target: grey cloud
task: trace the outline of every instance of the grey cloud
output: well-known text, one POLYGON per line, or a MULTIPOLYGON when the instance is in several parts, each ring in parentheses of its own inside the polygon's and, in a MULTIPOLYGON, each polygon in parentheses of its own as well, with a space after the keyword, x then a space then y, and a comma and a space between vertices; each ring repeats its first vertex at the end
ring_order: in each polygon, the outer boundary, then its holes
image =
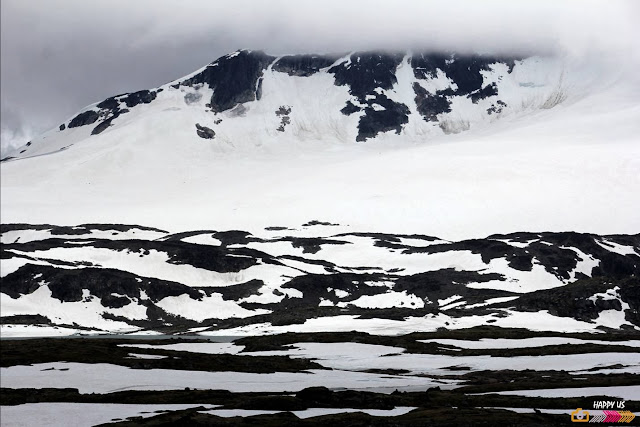
POLYGON ((639 64, 636 42, 640 37, 636 29, 640 6, 634 1, 550 1, 524 2, 500 0, 478 1, 362 1, 326 0, 322 2, 299 0, 252 1, 248 0, 220 1, 94 0, 90 2, 78 0, 3 0, 1 4, 1 85, 2 151, 25 142, 31 135, 55 126, 86 105, 118 93, 157 86, 186 74, 224 54, 240 48, 261 49, 273 54, 305 52, 330 52, 379 48, 418 48, 487 51, 555 51, 578 57, 588 55, 617 60, 624 57, 627 64, 639 64))

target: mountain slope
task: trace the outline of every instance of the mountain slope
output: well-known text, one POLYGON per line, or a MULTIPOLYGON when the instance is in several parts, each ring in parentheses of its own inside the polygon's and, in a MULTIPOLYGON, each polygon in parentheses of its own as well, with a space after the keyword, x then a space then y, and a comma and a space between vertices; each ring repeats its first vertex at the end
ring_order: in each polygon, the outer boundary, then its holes
POLYGON ((22 331, 20 325, 44 324, 49 334, 57 327, 99 331, 163 330, 173 332, 204 328, 231 333, 359 329, 387 333, 490 324, 544 330, 600 331, 604 328, 637 328, 640 209, 640 102, 637 82, 600 65, 543 57, 513 58, 472 55, 361 52, 341 55, 297 55, 277 57, 260 52, 237 51, 162 87, 115 96, 90 106, 22 148, 0 165, 2 232, 2 330, 22 331))
POLYGON ((352 226, 354 230, 429 234, 456 239, 527 230, 577 231, 607 234, 638 232, 640 205, 631 195, 640 192, 640 147, 637 143, 640 119, 636 84, 597 64, 574 63, 554 58, 499 58, 487 56, 364 52, 333 56, 301 55, 277 57, 258 52, 238 50, 183 78, 157 88, 109 98, 92 106, 18 150, 2 167, 2 222, 79 224, 89 222, 146 224, 173 231, 214 228, 254 230, 270 226, 300 224, 315 218, 352 226))
POLYGON ((196 124, 181 122, 186 112, 190 121, 210 129, 209 138, 217 140, 217 146, 249 147, 292 140, 316 140, 349 142, 380 138, 393 140, 394 134, 416 138, 461 132, 474 125, 527 109, 550 108, 567 98, 569 81, 576 76, 565 76, 565 66, 560 60, 548 57, 508 58, 475 55, 356 52, 348 55, 298 55, 275 57, 259 52, 242 50, 220 58, 195 73, 158 88, 114 96, 91 106, 47 134, 46 140, 35 140, 17 150, 12 157, 25 158, 69 148, 78 140, 131 125, 132 116, 164 115, 163 120, 172 123, 175 132, 188 132, 191 137, 198 135, 196 124))

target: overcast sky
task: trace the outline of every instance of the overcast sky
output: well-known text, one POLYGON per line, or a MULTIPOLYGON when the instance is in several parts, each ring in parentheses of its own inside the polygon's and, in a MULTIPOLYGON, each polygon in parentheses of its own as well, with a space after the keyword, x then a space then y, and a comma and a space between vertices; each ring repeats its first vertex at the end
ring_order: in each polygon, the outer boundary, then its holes
POLYGON ((623 60, 627 65, 640 63, 636 39, 640 39, 640 1, 555 0, 551 1, 472 1, 278 0, 263 1, 167 0, 1 0, 1 112, 1 152, 6 153, 9 147, 21 145, 37 134, 58 125, 87 105, 115 94, 155 87, 189 73, 222 55, 240 48, 261 49, 273 54, 290 53, 331 52, 380 48, 406 49, 411 48, 493 51, 535 50, 560 53, 577 57, 604 57, 623 60))

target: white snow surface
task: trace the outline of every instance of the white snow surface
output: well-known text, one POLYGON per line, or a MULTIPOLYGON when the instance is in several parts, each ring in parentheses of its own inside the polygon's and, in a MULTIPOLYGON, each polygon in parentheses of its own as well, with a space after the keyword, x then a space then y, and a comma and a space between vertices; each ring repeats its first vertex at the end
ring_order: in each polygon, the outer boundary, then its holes
POLYGON ((240 352, 244 349, 244 346, 239 346, 232 343, 219 343, 213 342, 205 343, 200 342, 196 343, 180 343, 159 345, 141 344, 121 344, 120 347, 129 347, 143 349, 158 349, 180 351, 209 354, 236 354, 240 352))
MULTIPOLYGON (((596 260, 590 255, 586 254, 578 249, 573 247, 560 247, 563 249, 568 249, 574 251, 578 255, 579 259, 575 269, 570 272, 572 281, 576 280, 576 273, 581 273, 587 276, 591 277, 592 270, 600 264, 600 260, 596 260)), ((611 249, 608 250, 612 251, 611 249)))
POLYGON ((385 293, 374 295, 364 295, 355 300, 347 302, 341 302, 337 304, 340 307, 348 305, 352 305, 363 308, 390 308, 394 307, 413 308, 423 308, 425 304, 423 300, 412 294, 408 295, 406 291, 399 292, 393 291, 389 291, 385 293))
POLYGON ((535 337, 531 338, 511 339, 500 339, 482 338, 476 341, 470 340, 446 339, 436 339, 418 340, 421 342, 427 343, 436 342, 441 344, 454 346, 466 349, 488 349, 511 348, 525 348, 557 345, 570 344, 588 344, 611 345, 621 345, 633 347, 640 347, 640 340, 613 341, 601 340, 590 340, 560 337, 535 337))
POLYGON ((267 314, 271 312, 265 309, 249 310, 243 308, 233 301, 228 301, 223 299, 221 294, 215 293, 210 296, 202 297, 202 301, 197 301, 185 294, 177 296, 169 296, 159 301, 156 305, 171 314, 188 318, 198 321, 201 321, 210 318, 216 318, 223 319, 232 317, 237 318, 242 318, 262 314, 267 314))
MULTIPOLYGON (((391 369, 395 366, 410 370, 414 373, 434 375, 447 374, 442 369, 452 366, 465 366, 473 370, 506 367, 510 369, 555 369, 556 365, 574 374, 585 375, 600 373, 640 374, 640 364, 636 354, 605 353, 602 358, 595 359, 589 355, 567 355, 507 358, 483 356, 470 357, 405 354, 405 348, 345 342, 328 344, 314 343, 296 343, 284 350, 251 352, 243 352, 242 355, 253 356, 277 355, 313 359, 324 366, 335 369, 364 370, 373 368, 384 369, 391 369), (619 368, 607 368, 616 362, 621 364, 619 368)), ((640 347, 640 341, 635 340, 621 341, 588 340, 558 337, 538 337, 525 339, 483 339, 476 341, 445 339, 420 340, 422 342, 436 342, 446 346, 475 349, 516 348, 528 348, 548 345, 577 344, 625 345, 632 347, 640 347)), ((199 342, 159 345, 137 344, 124 344, 120 346, 142 349, 159 349, 211 354, 239 354, 244 348, 231 343, 203 343, 199 342)))
MULTIPOLYGON (((210 228, 255 230, 274 225, 296 227, 314 218, 350 226, 352 230, 417 233, 457 239, 528 230, 562 231, 571 230, 602 234, 637 233, 640 228, 640 199, 629 195, 640 194, 640 106, 637 79, 589 64, 546 58, 534 58, 518 63, 510 75, 500 64, 484 74, 485 85, 494 81, 508 107, 502 114, 486 116, 489 99, 474 104, 466 96, 453 99, 452 111, 441 118, 451 130, 471 129, 445 136, 440 128, 413 113, 399 136, 390 131, 363 143, 354 143, 359 113, 347 117, 339 111, 351 97, 346 86, 335 86, 333 76, 324 72, 308 77, 293 77, 266 69, 261 100, 244 104, 246 112, 236 118, 231 110, 214 116, 203 107, 211 91, 207 86, 196 90, 203 94, 200 102, 186 106, 183 90, 166 85, 151 104, 139 104, 99 135, 89 136, 91 126, 50 131, 33 140, 25 159, 3 162, 0 171, 0 212, 4 223, 47 223, 56 224, 111 223, 143 224, 174 232, 210 228), (291 121, 284 132, 275 131, 280 119, 273 113, 282 105, 292 106, 291 121), (204 140, 195 135, 195 122, 213 128, 217 134, 215 140, 204 140), (567 96, 558 106, 548 103, 557 90, 567 96)), ((415 109, 411 85, 415 80, 405 60, 397 70, 398 84, 384 94, 415 109)), ((419 82, 430 92, 451 83, 441 75, 432 80, 419 82)), ((614 247, 627 252, 634 248, 614 247)))
POLYGON ((156 411, 172 411, 197 407, 214 408, 220 405, 196 404, 110 404, 45 402, 2 407, 2 425, 17 427, 47 426, 54 427, 88 427, 108 423, 116 419, 123 419, 135 416, 145 418, 157 415, 156 411))
POLYGON ((3 387, 16 388, 41 388, 45 387, 62 388, 67 387, 79 389, 80 393, 106 393, 124 390, 178 390, 187 387, 201 389, 222 389, 234 392, 254 392, 299 391, 307 387, 322 386, 334 389, 339 388, 347 388, 357 390, 377 390, 390 393, 396 389, 403 390, 424 390, 436 386, 447 388, 454 387, 455 380, 435 380, 427 378, 404 376, 383 375, 359 372, 351 372, 332 370, 311 370, 299 373, 288 373, 282 372, 263 374, 236 372, 212 372, 157 369, 132 369, 116 365, 55 362, 25 366, 14 366, 0 369, 3 387), (60 368, 68 369, 63 372, 60 368), (45 370, 51 368, 55 370, 45 370))
POLYGON ((56 337, 73 335, 82 332, 78 329, 45 325, 38 325, 4 324, 0 326, 0 337, 5 338, 26 338, 49 337, 56 337))
POLYGON ((186 242, 199 244, 216 246, 220 246, 222 242, 220 240, 213 237, 209 234, 200 234, 180 239, 186 242))
POLYGON ((609 251, 617 253, 623 255, 640 255, 640 249, 630 246, 619 244, 603 238, 601 242, 596 241, 597 244, 609 251))
POLYGON ((640 373, 640 353, 598 353, 598 357, 594 359, 593 354, 579 354, 532 356, 495 357, 489 356, 455 356, 424 354, 406 354, 402 348, 352 343, 295 343, 292 349, 246 353, 257 355, 285 355, 302 358, 310 358, 324 366, 334 369, 350 371, 361 371, 369 369, 395 369, 400 368, 410 370, 411 374, 446 375, 452 371, 446 368, 454 366, 466 367, 472 370, 500 370, 504 369, 517 370, 551 370, 582 371, 601 366, 608 366, 619 364, 629 367, 627 373, 640 373))
POLYGON ((80 234, 52 234, 50 229, 34 230, 11 230, 4 232, 0 235, 0 243, 4 244, 17 242, 24 243, 52 238, 65 239, 108 239, 112 240, 131 239, 147 239, 152 240, 163 236, 167 234, 160 231, 145 230, 134 227, 127 231, 113 230, 103 230, 91 229, 88 233, 80 234))
MULTIPOLYGON (((106 319, 101 314, 107 313, 132 319, 147 319, 146 308, 140 304, 130 303, 120 308, 111 308, 102 306, 99 299, 88 294, 88 290, 83 290, 83 300, 78 302, 63 302, 51 296, 51 290, 46 286, 41 286, 32 293, 14 299, 5 294, 0 294, 3 316, 8 316, 24 314, 39 315, 47 317, 57 323, 71 325, 82 318, 82 326, 117 332, 126 332, 135 331, 139 329, 123 322, 106 319)), ((57 336, 59 330, 43 329, 39 328, 30 330, 50 333, 57 336)), ((31 334, 27 329, 17 329, 24 333, 31 334)), ((1 331, 5 332, 4 326, 1 331)))
MULTIPOLYGON (((98 248, 87 245, 79 245, 72 247, 58 247, 45 250, 40 250, 27 253, 29 257, 78 262, 81 261, 99 265, 103 268, 114 268, 142 276, 176 282, 191 286, 227 286, 242 283, 255 279, 260 279, 267 283, 284 284, 287 280, 282 276, 295 276, 303 273, 292 268, 258 263, 238 272, 221 273, 192 266, 188 264, 177 264, 168 262, 169 258, 167 253, 151 249, 147 255, 143 251, 137 252, 125 250, 115 250, 104 248, 98 248)), ((9 272, 18 268, 12 265, 9 268, 9 272)), ((17 266, 21 265, 22 261, 13 261, 17 266)), ((22 254, 18 251, 13 252, 17 254, 22 254)))
POLYGON ((275 326, 269 323, 262 323, 227 329, 200 332, 205 336, 236 336, 274 334, 290 332, 347 332, 355 330, 373 334, 386 335, 406 334, 417 331, 431 332, 439 328, 456 329, 461 329, 484 325, 490 320, 491 325, 508 328, 524 328, 534 331, 579 332, 604 333, 596 328, 602 324, 597 323, 598 319, 592 323, 588 323, 570 318, 553 316, 546 310, 535 312, 520 312, 507 309, 500 310, 508 316, 502 317, 495 314, 458 317, 451 317, 444 313, 430 314, 423 317, 406 317, 402 320, 398 320, 374 318, 368 319, 352 315, 341 315, 308 319, 302 324, 275 326))
POLYGON ((130 358, 139 359, 148 359, 152 360, 157 359, 163 359, 168 357, 169 356, 161 355, 142 354, 138 353, 129 353, 128 357, 130 358))
POLYGON ((600 312, 596 321, 604 326, 611 328, 619 328, 623 325, 628 325, 632 324, 625 318, 625 311, 630 309, 630 305, 622 299, 619 293, 620 287, 616 286, 603 293, 597 293, 587 299, 591 300, 595 304, 598 299, 611 300, 618 300, 621 305, 621 310, 612 309, 604 310, 600 312))
MULTIPOLYGON (((304 410, 294 411, 290 411, 300 419, 304 419, 319 416, 333 414, 360 412, 375 416, 398 416, 406 414, 416 407, 396 407, 390 410, 368 409, 340 408, 311 408, 304 410)), ((240 416, 244 417, 248 416, 264 414, 274 414, 284 411, 256 410, 230 409, 215 409, 198 412, 211 414, 223 417, 229 417, 240 416)))

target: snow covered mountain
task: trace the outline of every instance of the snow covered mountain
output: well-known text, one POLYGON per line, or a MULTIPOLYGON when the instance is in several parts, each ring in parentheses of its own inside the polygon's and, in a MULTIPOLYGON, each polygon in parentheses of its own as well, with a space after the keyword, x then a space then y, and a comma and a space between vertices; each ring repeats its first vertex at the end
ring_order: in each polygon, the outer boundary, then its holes
POLYGON ((55 130, 17 150, 12 158, 26 158, 66 149, 89 136, 138 126, 157 115, 172 125, 172 136, 183 140, 197 137, 215 140, 215 146, 222 150, 231 147, 279 144, 289 141, 319 140, 348 143, 375 139, 394 140, 396 135, 423 140, 428 137, 461 132, 479 123, 490 122, 510 113, 553 107, 568 97, 564 64, 557 59, 540 57, 519 58, 433 53, 414 54, 400 53, 359 52, 343 55, 295 55, 276 57, 261 52, 242 50, 222 57, 192 74, 157 88, 114 96, 88 107, 55 130))
POLYGON ((640 266, 640 172, 640 84, 600 63, 539 56, 508 57, 470 54, 358 52, 348 54, 271 56, 262 52, 243 50, 225 56, 189 75, 156 88, 114 96, 90 106, 3 159, 1 166, 2 262, 2 313, 4 326, 36 323, 67 328, 115 331, 208 329, 246 333, 279 330, 350 329, 394 331, 489 324, 550 329, 638 328, 638 274, 640 266))
POLYGON ((509 58, 473 55, 362 52, 342 55, 299 55, 276 57, 244 50, 223 57, 192 74, 157 88, 116 96, 90 106, 52 130, 26 144, 2 162, 2 222, 73 224, 85 223, 134 223, 176 231, 210 228, 256 230, 277 224, 294 226, 315 219, 351 225, 355 230, 427 234, 457 239, 523 231, 578 231, 602 234, 635 233, 640 227, 639 205, 630 195, 640 193, 639 86, 636 79, 617 74, 604 64, 549 57, 509 58))

